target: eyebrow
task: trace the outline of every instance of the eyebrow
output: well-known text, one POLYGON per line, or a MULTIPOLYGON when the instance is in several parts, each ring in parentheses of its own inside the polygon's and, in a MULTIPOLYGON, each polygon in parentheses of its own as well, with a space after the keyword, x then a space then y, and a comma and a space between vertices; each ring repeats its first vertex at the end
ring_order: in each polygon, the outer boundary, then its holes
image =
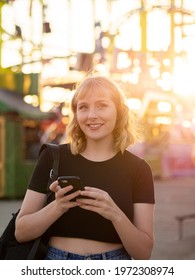
MULTIPOLYGON (((105 99, 101 99, 96 101, 95 102, 95 103, 100 102, 107 102, 111 100, 105 99)), ((87 100, 85 101, 78 101, 77 104, 84 104, 89 103, 87 100)))

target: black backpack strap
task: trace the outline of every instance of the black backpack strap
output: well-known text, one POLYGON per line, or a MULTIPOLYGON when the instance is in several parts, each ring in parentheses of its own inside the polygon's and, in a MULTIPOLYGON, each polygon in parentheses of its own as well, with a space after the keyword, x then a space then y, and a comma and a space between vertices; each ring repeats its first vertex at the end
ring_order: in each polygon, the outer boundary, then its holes
POLYGON ((58 176, 59 160, 59 145, 50 143, 45 143, 47 144, 43 144, 40 150, 39 154, 46 148, 48 149, 49 155, 50 158, 53 163, 52 168, 50 172, 50 177, 48 182, 48 186, 54 181, 56 180, 58 176))
POLYGON ((48 198, 52 195, 53 192, 50 191, 49 186, 50 186, 52 182, 56 180, 58 176, 59 158, 59 145, 50 143, 45 143, 47 144, 43 144, 40 150, 39 155, 40 155, 42 151, 46 148, 48 149, 50 160, 51 158, 51 162, 53 162, 52 169, 50 171, 50 176, 48 180, 47 189, 47 200, 48 202, 48 198))
POLYGON ((49 144, 45 144, 48 149, 49 153, 49 155, 53 163, 53 164, 52 168, 50 172, 50 176, 48 184, 49 185, 54 181, 56 180, 58 176, 59 160, 59 146, 56 144, 47 143, 49 144))

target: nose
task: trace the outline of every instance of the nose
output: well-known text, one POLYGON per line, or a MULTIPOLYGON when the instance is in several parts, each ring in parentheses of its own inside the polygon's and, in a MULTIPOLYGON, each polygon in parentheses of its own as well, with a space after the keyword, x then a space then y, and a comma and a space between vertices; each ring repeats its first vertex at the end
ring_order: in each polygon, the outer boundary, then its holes
POLYGON ((89 119, 93 119, 97 118, 97 110, 94 108, 90 108, 88 113, 88 117, 89 119))

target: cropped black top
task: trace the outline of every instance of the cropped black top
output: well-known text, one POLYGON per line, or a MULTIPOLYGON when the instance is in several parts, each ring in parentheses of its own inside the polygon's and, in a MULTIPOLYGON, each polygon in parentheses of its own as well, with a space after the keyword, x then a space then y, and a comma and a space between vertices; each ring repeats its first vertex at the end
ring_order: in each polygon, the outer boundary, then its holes
MULTIPOLYGON (((84 185, 95 187, 105 190, 133 223, 133 203, 154 203, 154 187, 152 173, 150 167, 147 162, 128 151, 118 153, 112 158, 108 160, 100 162, 91 161, 80 155, 73 155, 68 144, 59 145, 60 149, 59 176, 66 175, 74 175, 80 177, 84 185)), ((121 243, 120 239, 111 222, 96 213, 85 210, 77 207, 71 209, 60 217, 51 227, 52 236, 71 237, 82 238, 106 242, 121 243)), ((49 174, 52 167, 52 163, 46 148, 41 154, 37 162, 28 186, 29 189, 42 193, 46 193, 49 174)))

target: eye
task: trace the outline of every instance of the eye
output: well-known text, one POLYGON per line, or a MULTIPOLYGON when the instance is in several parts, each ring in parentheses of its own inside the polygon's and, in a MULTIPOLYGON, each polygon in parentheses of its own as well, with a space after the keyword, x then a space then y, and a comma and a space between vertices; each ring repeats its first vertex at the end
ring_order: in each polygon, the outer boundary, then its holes
POLYGON ((88 106, 85 104, 78 104, 77 106, 77 110, 81 111, 86 110, 87 110, 88 106))
POLYGON ((99 103, 97 107, 100 109, 104 109, 104 108, 108 107, 108 104, 104 102, 100 102, 102 103, 99 103))

